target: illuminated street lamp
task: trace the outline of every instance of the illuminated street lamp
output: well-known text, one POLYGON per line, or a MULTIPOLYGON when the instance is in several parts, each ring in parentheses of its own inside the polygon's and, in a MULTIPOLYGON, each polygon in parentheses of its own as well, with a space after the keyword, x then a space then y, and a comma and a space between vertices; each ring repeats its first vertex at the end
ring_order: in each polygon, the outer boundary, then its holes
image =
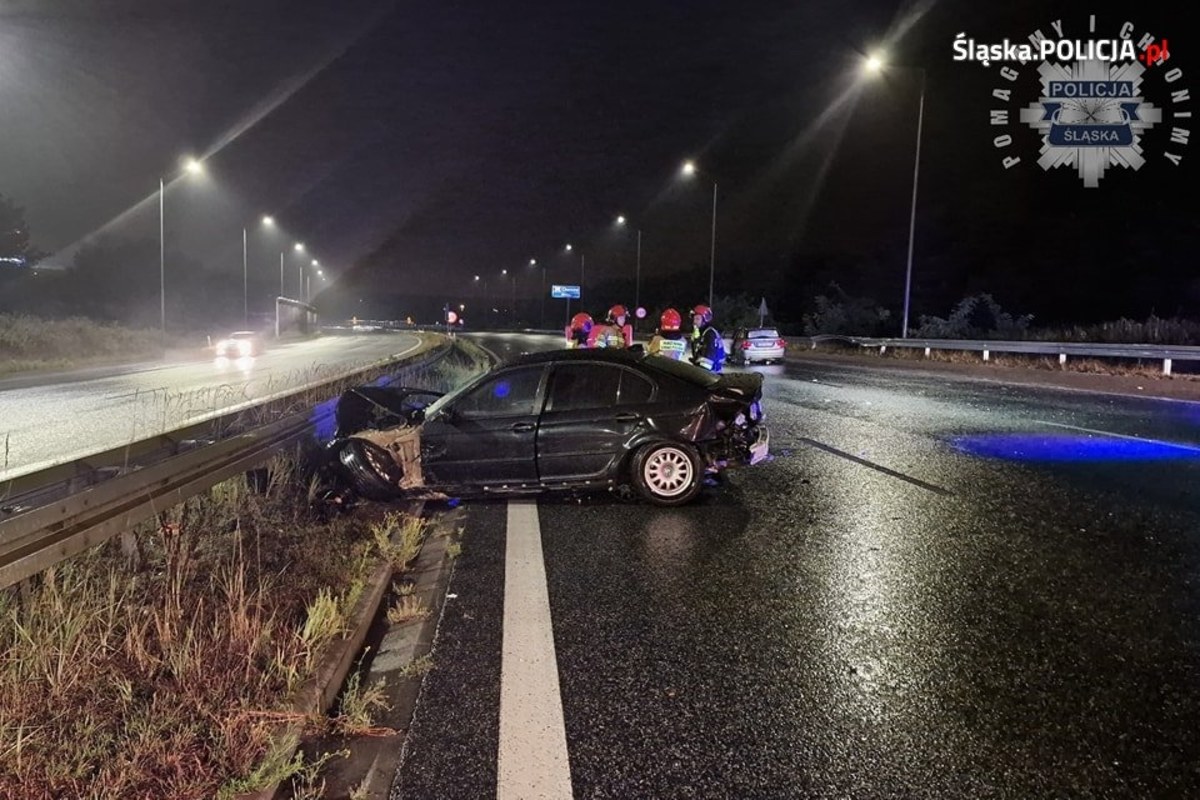
MULTIPOLYGON (((546 288, 546 267, 544 263, 541 266, 541 299, 540 322, 541 328, 545 330, 545 310, 546 288)), ((531 258, 528 265, 532 268, 538 267, 538 263, 536 259, 531 258)))
MULTIPOLYGON (((479 275, 475 275, 473 280, 477 283, 482 282, 483 292, 482 296, 485 304, 485 309, 490 306, 490 299, 488 289, 488 281, 479 275)), ((486 322, 486 315, 485 320, 486 322)))
MULTIPOLYGON (((516 304, 516 290, 518 273, 514 270, 511 276, 512 278, 512 303, 510 307, 510 320, 515 328, 516 318, 515 308, 516 304)), ((501 269, 501 276, 506 276, 509 274, 507 269, 501 269)))
MULTIPOLYGON (((585 256, 581 251, 580 256, 580 290, 582 294, 585 277, 585 256)), ((568 242, 565 246, 565 252, 572 252, 574 247, 568 242)))
MULTIPOLYGON (((247 246, 248 230, 246 226, 243 226, 243 278, 244 312, 244 323, 248 323, 248 255, 247 246)), ((274 226, 274 219, 269 215, 264 215, 261 219, 262 226, 270 228, 274 226)), ((281 294, 282 292, 282 259, 281 261, 281 294)))
MULTIPOLYGON (((165 336, 166 328, 165 303, 165 189, 166 179, 160 176, 159 199, 160 221, 160 311, 161 331, 165 336)), ((197 160, 192 157, 184 161, 183 170, 185 175, 198 176, 203 174, 203 165, 197 160)))
MULTIPOLYGON (((637 230, 636 264, 635 281, 635 300, 634 309, 640 308, 640 268, 642 245, 642 232, 639 226, 637 230)), ((623 227, 627 224, 627 218, 623 215, 618 215, 616 219, 616 225, 623 227)))
MULTIPOLYGON (((711 308, 713 301, 713 288, 715 269, 715 244, 717 197, 718 187, 717 182, 713 180, 712 216, 710 250, 710 276, 708 298, 708 304, 711 308)), ((681 174, 685 177, 690 178, 701 174, 695 162, 687 159, 681 167, 681 174)))
MULTIPOLYGON (((921 77, 913 172, 909 235, 905 283, 902 325, 902 338, 907 338, 910 306, 911 284, 915 229, 915 217, 918 192, 918 184, 920 157, 920 148, 922 132, 926 81, 926 72, 924 68, 914 68, 919 71, 921 77)), ((872 53, 863 63, 864 72, 873 77, 881 74, 889 66, 884 53, 872 53)))
MULTIPOLYGON (((303 261, 298 263, 298 288, 297 299, 303 296, 304 290, 304 284, 303 261)), ((296 242, 293 247, 294 252, 301 254, 305 253, 306 249, 304 243, 300 242, 296 242)))

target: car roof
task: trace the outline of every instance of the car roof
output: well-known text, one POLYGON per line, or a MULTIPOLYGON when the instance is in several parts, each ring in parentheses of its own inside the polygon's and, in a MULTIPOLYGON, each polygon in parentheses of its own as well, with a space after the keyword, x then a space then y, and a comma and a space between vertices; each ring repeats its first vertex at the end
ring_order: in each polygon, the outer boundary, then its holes
POLYGON ((255 336, 259 334, 255 331, 235 331, 230 334, 231 337, 244 336, 255 336))
POLYGON ((596 361, 630 365, 638 363, 648 356, 644 353, 632 351, 622 348, 583 348, 581 349, 564 349, 531 353, 526 354, 514 360, 505 366, 536 364, 549 362, 596 361))

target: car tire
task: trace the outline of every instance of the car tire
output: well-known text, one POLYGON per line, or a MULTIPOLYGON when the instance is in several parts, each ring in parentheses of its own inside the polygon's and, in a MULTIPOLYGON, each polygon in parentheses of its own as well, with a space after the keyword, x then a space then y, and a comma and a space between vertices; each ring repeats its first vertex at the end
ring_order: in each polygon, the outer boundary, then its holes
POLYGON ((338 449, 337 458, 343 475, 352 490, 359 496, 369 500, 384 501, 394 499, 400 494, 399 482, 403 475, 403 468, 394 462, 388 452, 379 446, 361 439, 349 439, 338 449), (381 475, 376 464, 389 474, 381 475))
POLYGON ((703 478, 703 467, 698 453, 690 445, 673 442, 660 441, 647 444, 636 451, 631 463, 631 476, 634 487, 643 498, 653 504, 667 507, 684 505, 692 500, 701 489, 703 478))

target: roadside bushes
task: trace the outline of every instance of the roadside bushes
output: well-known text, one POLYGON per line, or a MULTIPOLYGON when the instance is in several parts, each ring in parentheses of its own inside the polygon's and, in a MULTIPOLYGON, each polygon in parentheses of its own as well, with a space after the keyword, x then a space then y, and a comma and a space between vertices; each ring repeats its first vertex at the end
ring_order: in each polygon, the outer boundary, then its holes
POLYGON ((921 315, 919 328, 913 334, 919 338, 942 339, 969 339, 988 338, 1025 339, 1033 315, 1014 316, 1003 310, 990 294, 983 293, 966 297, 958 303, 947 318, 921 315))
POLYGON ((74 361, 108 357, 150 355, 160 352, 161 346, 157 332, 131 329, 114 325, 98 323, 81 317, 74 317, 58 320, 49 320, 22 314, 0 314, 0 362, 74 361))
POLYGON ((1032 334, 1033 338, 1049 341, 1121 343, 1171 345, 1200 345, 1200 322, 1179 318, 1161 318, 1152 314, 1144 322, 1123 318, 1114 321, 1084 326, 1077 325, 1068 327, 1039 329, 1032 334))
POLYGON ((879 305, 872 299, 864 297, 851 297, 835 282, 830 284, 831 295, 819 295, 814 300, 815 310, 803 316, 804 334, 810 336, 829 334, 872 336, 884 335, 890 316, 890 311, 879 305))

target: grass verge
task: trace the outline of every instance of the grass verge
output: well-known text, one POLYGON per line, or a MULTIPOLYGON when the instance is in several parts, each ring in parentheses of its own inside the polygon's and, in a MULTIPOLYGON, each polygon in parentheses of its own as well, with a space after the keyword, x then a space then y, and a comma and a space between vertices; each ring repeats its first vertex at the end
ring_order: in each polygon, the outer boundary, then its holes
POLYGON ((160 332, 127 328, 76 317, 58 320, 45 319, 23 314, 0 314, 0 375, 39 369, 62 369, 107 359, 150 357, 162 355, 164 343, 160 332))
MULTIPOLYGON (((264 495, 249 491, 244 480, 231 480, 138 528, 136 551, 123 553, 114 543, 94 549, 0 595, 0 797, 183 798, 229 797, 300 774, 305 764, 279 755, 290 751, 273 736, 281 722, 289 721, 289 698, 308 676, 325 648, 345 630, 346 616, 362 589, 362 578, 383 559, 364 523, 351 518, 320 520, 309 511, 308 488, 289 462, 277 460, 264 495)), ((372 705, 368 698, 359 700, 359 711, 372 705)))

